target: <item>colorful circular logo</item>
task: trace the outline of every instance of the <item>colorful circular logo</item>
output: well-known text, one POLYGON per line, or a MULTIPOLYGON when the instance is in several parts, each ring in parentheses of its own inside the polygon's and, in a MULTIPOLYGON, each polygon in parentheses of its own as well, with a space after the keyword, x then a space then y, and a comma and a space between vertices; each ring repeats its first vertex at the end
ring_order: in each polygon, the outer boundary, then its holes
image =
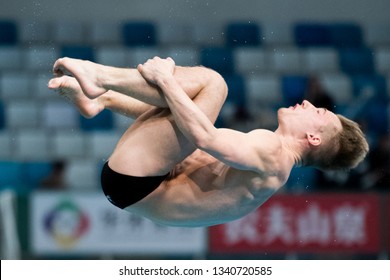
POLYGON ((46 230, 56 241, 61 247, 65 248, 69 248, 74 246, 75 244, 89 228, 89 221, 86 215, 78 208, 76 204, 71 201, 66 201, 62 201, 56 206, 45 216, 44 221, 44 226, 46 230))

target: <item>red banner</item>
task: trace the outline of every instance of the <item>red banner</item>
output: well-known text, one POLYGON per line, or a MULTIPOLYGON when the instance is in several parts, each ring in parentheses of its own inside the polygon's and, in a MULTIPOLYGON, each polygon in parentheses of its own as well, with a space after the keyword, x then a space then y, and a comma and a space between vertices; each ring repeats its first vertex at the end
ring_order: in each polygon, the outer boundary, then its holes
POLYGON ((272 198, 254 212, 239 220, 219 226, 210 227, 209 231, 210 251, 214 253, 234 253, 275 252, 334 252, 338 251, 368 253, 380 251, 380 233, 379 224, 380 214, 379 199, 376 195, 358 194, 354 195, 346 194, 334 194, 328 195, 322 194, 320 195, 278 195, 272 198))
POLYGON ((390 252, 390 196, 387 196, 386 202, 386 206, 388 206, 383 208, 386 209, 385 216, 387 220, 387 225, 385 233, 388 251, 389 254, 390 252))

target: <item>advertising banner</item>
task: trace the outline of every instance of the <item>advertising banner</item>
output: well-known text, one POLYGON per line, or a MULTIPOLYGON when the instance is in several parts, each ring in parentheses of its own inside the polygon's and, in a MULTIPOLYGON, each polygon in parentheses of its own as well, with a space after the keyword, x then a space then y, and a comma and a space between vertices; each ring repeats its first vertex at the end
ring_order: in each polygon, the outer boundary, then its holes
POLYGON ((287 252, 333 252, 337 251, 346 252, 359 252, 366 253, 379 251, 380 245, 380 230, 379 199, 376 195, 358 194, 354 195, 344 194, 323 194, 319 195, 278 195, 272 198, 254 212, 239 220, 223 225, 211 227, 209 231, 209 237, 210 249, 212 253, 224 253, 287 252))
POLYGON ((201 254, 205 252, 207 244, 207 231, 203 228, 186 228, 164 227, 115 207, 107 201, 102 193, 72 193, 36 192, 31 197, 30 210, 31 246, 33 253, 40 254, 160 254, 201 254))
POLYGON ((387 196, 386 205, 385 216, 387 220, 386 228, 385 233, 386 238, 385 242, 387 242, 388 253, 390 254, 390 195, 387 196))

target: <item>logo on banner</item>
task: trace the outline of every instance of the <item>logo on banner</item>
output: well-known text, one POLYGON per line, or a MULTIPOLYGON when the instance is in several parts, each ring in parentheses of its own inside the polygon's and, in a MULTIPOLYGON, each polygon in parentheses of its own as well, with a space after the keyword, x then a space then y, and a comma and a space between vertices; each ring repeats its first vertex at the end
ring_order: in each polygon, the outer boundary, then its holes
POLYGON ((52 210, 48 212, 44 219, 44 227, 47 232, 51 235, 58 244, 60 246, 64 248, 69 248, 73 247, 78 240, 85 234, 89 227, 89 221, 86 215, 78 208, 76 204, 70 201, 62 201, 52 209, 52 210))

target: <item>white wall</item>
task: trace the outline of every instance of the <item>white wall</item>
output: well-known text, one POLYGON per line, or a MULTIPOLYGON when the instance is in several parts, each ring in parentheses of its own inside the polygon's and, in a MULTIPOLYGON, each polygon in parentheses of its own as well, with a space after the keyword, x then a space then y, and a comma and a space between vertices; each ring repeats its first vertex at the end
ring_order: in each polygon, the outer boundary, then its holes
POLYGON ((261 0, 140 0, 63 0, 59 1, 51 0, 0 0, 0 18, 26 19, 33 20, 62 20, 66 19, 77 20, 98 20, 147 19, 159 21, 167 19, 176 20, 184 19, 193 21, 212 20, 223 22, 227 20, 236 19, 264 21, 270 21, 291 22, 303 19, 330 20, 351 20, 361 22, 390 21, 390 0, 261 0))

